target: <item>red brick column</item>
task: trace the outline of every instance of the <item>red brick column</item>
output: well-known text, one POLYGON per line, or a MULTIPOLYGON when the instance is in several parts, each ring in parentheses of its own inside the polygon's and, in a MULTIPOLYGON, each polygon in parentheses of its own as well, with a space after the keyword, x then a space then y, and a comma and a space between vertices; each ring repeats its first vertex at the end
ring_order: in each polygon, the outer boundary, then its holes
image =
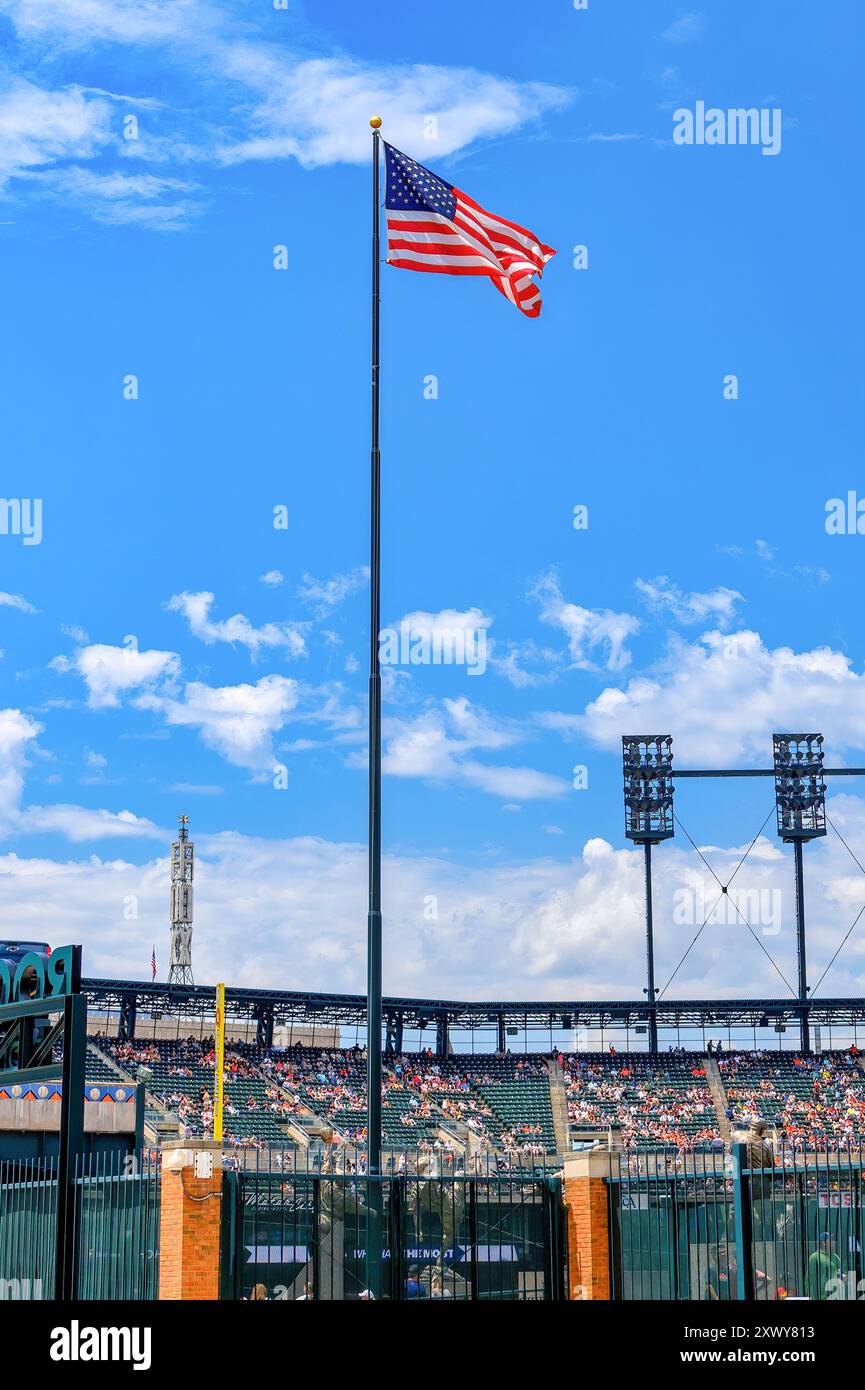
POLYGON ((594 1153, 568 1156, 564 1166, 564 1194, 568 1214, 567 1221, 570 1279, 569 1298, 573 1300, 611 1300, 608 1198, 609 1158, 607 1153, 594 1153))
POLYGON ((159 1300, 198 1300, 219 1299, 222 1171, 221 1148, 205 1140, 170 1142, 163 1146, 162 1157, 159 1274, 159 1300), (194 1165, 196 1154, 212 1156, 213 1168, 212 1177, 196 1177, 194 1165))

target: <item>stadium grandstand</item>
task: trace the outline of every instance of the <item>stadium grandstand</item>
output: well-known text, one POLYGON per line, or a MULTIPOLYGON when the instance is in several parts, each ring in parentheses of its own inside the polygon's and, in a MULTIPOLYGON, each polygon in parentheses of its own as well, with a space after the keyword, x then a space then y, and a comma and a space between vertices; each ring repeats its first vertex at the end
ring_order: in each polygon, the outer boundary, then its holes
MULTIPOLYGON (((387 999, 387 1041, 382 1060, 382 1141, 387 1150, 434 1148, 460 1154, 469 1151, 543 1156, 549 1162, 577 1147, 602 1142, 622 1149, 663 1147, 682 1152, 718 1149, 754 1117, 763 1117, 780 1141, 820 1146, 858 1142, 865 1123, 865 1072, 857 1041, 865 1021, 860 1001, 825 1001, 811 1008, 816 1037, 843 1039, 844 1045, 809 1054, 784 1046, 786 1023, 798 1029, 798 1008, 770 1000, 747 1003, 696 1002, 657 1009, 661 1029, 704 1032, 706 1043, 670 1042, 664 1051, 637 1050, 646 1030, 646 1006, 612 1004, 489 1004, 387 999), (405 1047, 427 1031, 435 1033, 426 1046, 405 1047), (769 1027, 776 1036, 774 1048, 759 1037, 769 1027)), ((227 1145, 240 1149, 295 1145, 305 1149, 328 1134, 336 1142, 361 1151, 366 1141, 367 1065, 363 997, 229 989, 226 995, 231 1037, 225 1048, 224 1130, 227 1145), (326 1032, 326 1046, 315 1044, 316 1029, 326 1032)), ((152 1138, 171 1129, 182 1135, 204 1135, 212 1130, 215 1085, 214 990, 205 986, 179 987, 138 982, 85 980, 92 1021, 87 1063, 88 1079, 144 1084, 152 1138), (173 1037, 149 1035, 155 1018, 173 1037)))

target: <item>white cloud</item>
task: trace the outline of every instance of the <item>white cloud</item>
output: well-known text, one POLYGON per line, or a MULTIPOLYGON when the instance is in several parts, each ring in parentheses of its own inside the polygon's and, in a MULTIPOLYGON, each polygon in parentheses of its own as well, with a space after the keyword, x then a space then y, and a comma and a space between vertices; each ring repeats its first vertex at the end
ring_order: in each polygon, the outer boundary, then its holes
POLYGON ((156 650, 139 651, 136 644, 120 647, 103 644, 93 644, 79 649, 72 658, 58 657, 51 663, 54 669, 63 672, 76 670, 84 680, 88 689, 88 702, 92 708, 118 707, 120 695, 143 686, 152 686, 159 680, 176 676, 180 669, 180 658, 174 653, 156 650))
MULTIPOLYGON (((389 775, 427 780, 440 783, 461 782, 509 800, 525 800, 561 796, 569 784, 561 778, 529 768, 481 763, 471 755, 479 751, 500 751, 521 741, 526 735, 516 722, 498 720, 462 698, 444 701, 441 709, 430 709, 410 720, 386 720, 383 771, 389 775)), ((349 762, 357 764, 361 755, 355 755, 349 762)))
POLYGON ((200 35, 212 23, 216 13, 214 7, 199 0, 0 0, 0 12, 9 16, 22 36, 32 38, 45 37, 54 42, 64 40, 71 45, 89 46, 95 42, 140 43, 161 43, 178 37, 200 35))
POLYGON ((20 595, 4 592, 0 592, 0 607, 10 607, 28 614, 34 614, 38 612, 36 608, 20 595))
POLYGON ((199 186, 187 181, 144 173, 131 175, 120 172, 98 173, 79 166, 72 166, 41 176, 46 190, 54 195, 68 199, 83 209, 96 221, 110 225, 138 225, 152 230, 173 231, 185 229, 191 218, 203 210, 204 203, 186 195, 198 190, 199 186))
POLYGON ((258 44, 235 44, 225 56, 227 74, 261 95, 250 116, 254 134, 222 149, 225 162, 293 157, 307 167, 338 163, 367 163, 369 156, 369 114, 380 113, 386 138, 405 151, 427 161, 456 152, 478 139, 507 135, 549 111, 566 108, 574 93, 543 83, 521 83, 466 68, 447 68, 424 64, 379 66, 343 56, 287 62, 279 50, 258 44), (435 141, 425 138, 425 122, 432 113, 439 124, 435 141))
POLYGON ((725 628, 736 615, 736 605, 744 601, 742 595, 737 591, 721 586, 711 591, 685 593, 666 576, 661 575, 650 581, 639 579, 634 584, 641 596, 652 609, 658 612, 667 613, 680 623, 687 625, 716 620, 725 628))
POLYGON ((531 639, 521 642, 508 641, 504 643, 494 639, 488 643, 488 663, 517 689, 524 689, 549 684, 557 680, 565 660, 563 654, 550 648, 540 646, 531 639), (542 668, 532 670, 526 669, 527 664, 542 668))
POLYGON ((44 727, 18 709, 8 708, 0 711, 0 827, 5 835, 36 833, 58 833, 75 842, 106 838, 152 837, 162 834, 151 822, 128 811, 93 810, 75 805, 21 806, 26 771, 29 765, 28 752, 37 751, 36 740, 44 727))
MULTIPOLYGON (((462 866, 443 855, 385 855, 383 870, 385 922, 384 989, 389 994, 444 998, 639 999, 644 985, 643 864, 641 850, 592 839, 571 859, 540 858, 462 866), (429 894, 438 898, 438 920, 426 921, 423 907, 429 894)), ((305 990, 364 991, 366 938, 357 929, 366 894, 367 846, 308 837, 266 840, 230 832, 196 837, 198 856, 194 959, 199 979, 225 978, 230 984, 305 990)), ((147 979, 153 941, 160 963, 166 960, 168 937, 165 907, 169 868, 165 855, 141 864, 90 857, 62 862, 6 854, 0 858, 0 911, 8 929, 25 935, 36 922, 52 942, 83 941, 86 974, 147 979), (138 922, 123 920, 123 905, 131 894, 139 900, 138 922)), ((749 931, 732 915, 707 925, 668 992, 673 998, 786 996, 786 989, 749 931)), ((664 986, 714 900, 714 880, 689 847, 677 839, 655 859, 657 980, 664 986), (676 923, 677 894, 691 895, 696 922, 676 923)), ((815 984, 862 904, 864 878, 834 836, 811 847, 808 858, 810 980, 815 984)), ((790 850, 760 839, 736 879, 758 937, 791 982, 795 979, 795 894, 790 850), (762 923, 747 907, 763 897, 776 919, 762 923)), ((856 929, 819 993, 860 996, 865 990, 865 930, 856 929)), ((833 818, 850 844, 865 838, 865 805, 849 795, 833 799, 833 818)), ((724 882, 745 850, 742 846, 705 847, 705 854, 724 882)))
POLYGON ((257 683, 213 688, 199 681, 186 684, 182 700, 157 693, 142 694, 135 702, 138 707, 156 712, 171 726, 190 727, 198 730, 204 743, 232 764, 261 774, 272 771, 275 761, 272 739, 295 708, 298 698, 298 682, 279 675, 261 677, 257 683))
POLYGON ((272 569, 259 576, 259 582, 272 587, 278 587, 284 583, 284 575, 277 569, 272 569))
POLYGON ((46 90, 20 77, 14 77, 0 94, 0 188, 9 179, 61 160, 93 157, 110 141, 110 106, 103 100, 89 100, 78 86, 54 91, 46 90))
POLYGON ((302 601, 315 607, 315 617, 322 618, 349 596, 367 585, 370 577, 369 567, 363 564, 344 574, 338 574, 327 580, 322 581, 309 574, 304 574, 297 592, 302 601))
POLYGON ((836 756, 844 750, 865 748, 865 675, 855 672, 848 657, 827 647, 797 653, 788 647, 768 648, 757 633, 745 630, 730 635, 711 630, 691 643, 673 636, 665 655, 650 675, 636 676, 622 688, 608 687, 577 716, 558 716, 562 722, 610 751, 619 747, 621 735, 639 728, 672 733, 677 757, 709 766, 734 765, 740 761, 765 765, 771 754, 771 732, 786 730, 822 731, 836 756))
POLYGON ((28 764, 27 753, 44 727, 18 709, 8 708, 0 711, 0 825, 7 828, 17 815, 23 790, 25 770, 28 764))
POLYGON ((630 663, 631 655, 626 646, 627 639, 638 631, 641 625, 639 619, 627 613, 617 613, 607 609, 591 610, 565 600, 556 577, 552 572, 537 580, 530 594, 540 605, 540 620, 566 632, 573 666, 584 669, 597 669, 596 663, 591 659, 591 654, 600 648, 603 659, 602 664, 608 670, 615 671, 623 669, 630 663))
POLYGON ((672 44, 683 45, 698 41, 705 35, 707 24, 705 15, 700 12, 689 12, 682 16, 665 30, 661 37, 672 44))
POLYGON ((17 823, 18 833, 58 833, 77 843, 108 838, 163 838, 166 833, 149 820, 138 816, 127 810, 113 812, 103 809, 92 809, 74 805, 55 804, 50 806, 31 805, 23 809, 17 823))
POLYGON ((68 201, 99 223, 166 232, 184 230, 207 205, 186 181, 55 164, 113 153, 116 162, 182 166, 291 158, 309 168, 341 162, 364 163, 369 157, 369 113, 380 109, 388 137, 419 156, 444 158, 479 140, 504 136, 570 104, 575 92, 546 84, 517 81, 469 69, 417 64, 376 64, 341 53, 310 56, 310 33, 301 25, 297 52, 285 40, 289 17, 281 17, 279 43, 261 37, 272 32, 265 16, 202 0, 0 0, 0 16, 8 16, 23 46, 50 61, 65 49, 84 51, 109 45, 147 46, 145 70, 161 95, 122 96, 125 78, 104 85, 45 91, 17 76, 0 99, 0 188, 11 175, 27 175, 34 191, 68 201), (120 138, 118 110, 145 109, 148 119, 136 141, 120 138), (183 83, 182 95, 172 101, 162 99, 166 62, 183 83), (439 122, 434 145, 426 138, 430 115, 439 122))
POLYGON ((434 612, 419 610, 404 615, 397 625, 406 624, 409 632, 419 631, 425 634, 441 636, 445 638, 456 633, 472 633, 490 628, 493 621, 492 616, 484 614, 477 606, 465 610, 445 609, 434 612))
POLYGON ((245 646, 254 659, 263 648, 285 648, 293 658, 306 655, 306 646, 301 626, 293 623, 267 623, 258 628, 243 614, 236 614, 226 620, 214 621, 209 614, 216 598, 209 591, 195 592, 184 592, 173 596, 166 604, 167 610, 181 613, 188 622, 192 633, 208 645, 220 642, 245 646))

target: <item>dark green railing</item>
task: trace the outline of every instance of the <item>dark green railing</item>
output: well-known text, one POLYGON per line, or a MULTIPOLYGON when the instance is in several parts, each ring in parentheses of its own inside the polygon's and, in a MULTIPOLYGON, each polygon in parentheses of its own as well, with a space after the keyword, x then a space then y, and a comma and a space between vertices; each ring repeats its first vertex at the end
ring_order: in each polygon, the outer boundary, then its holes
MULTIPOLYGON (((121 1153, 103 1153, 78 1158, 72 1188, 75 1282, 78 1299, 137 1300, 156 1299, 158 1289, 159 1196, 160 1192, 158 1158, 152 1154, 140 1161, 121 1153)), ((41 1300, 55 1298, 58 1176, 54 1158, 38 1158, 0 1162, 0 1300, 41 1300)))
POLYGON ((148 1300, 157 1298, 160 1195, 159 1169, 156 1160, 146 1155, 141 1161, 120 1153, 107 1153, 80 1160, 76 1176, 75 1226, 78 1258, 78 1296, 82 1299, 121 1300, 148 1300))
POLYGON ((863 1174, 865 1150, 835 1145, 817 1149, 779 1147, 777 1152, 736 1144, 726 1151, 682 1153, 647 1150, 611 1155, 610 1197, 611 1279, 614 1298, 711 1301, 804 1298, 840 1300, 865 1296, 863 1257, 863 1174))
POLYGON ((332 1165, 297 1168, 292 1164, 226 1173, 223 1212, 223 1297, 292 1300, 352 1301, 368 1296, 367 1244, 373 1220, 381 1230, 382 1260, 378 1297, 393 1300, 558 1300, 566 1294, 563 1189, 559 1178, 485 1164, 481 1171, 456 1172, 430 1161, 373 1178, 332 1165))
POLYGON ((55 1265, 55 1228, 57 1208, 57 1180, 55 1163, 52 1159, 33 1158, 0 1162, 0 1301, 35 1301, 52 1299, 54 1295, 55 1265))

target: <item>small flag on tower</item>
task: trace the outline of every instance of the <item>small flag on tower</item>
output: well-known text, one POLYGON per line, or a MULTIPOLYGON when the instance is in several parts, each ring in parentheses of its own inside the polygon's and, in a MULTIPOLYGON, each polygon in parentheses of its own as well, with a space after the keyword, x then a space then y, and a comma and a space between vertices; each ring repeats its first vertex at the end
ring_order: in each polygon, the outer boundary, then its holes
POLYGON ((556 253, 527 229, 486 211, 476 201, 384 141, 387 171, 385 204, 388 234, 388 263, 401 268, 454 275, 484 275, 528 317, 539 317, 541 307, 541 293, 531 277, 542 274, 544 266, 556 253))
POLYGON ((155 981, 157 972, 157 965, 155 951, 155 944, 152 949, 151 966, 152 981, 155 981))

